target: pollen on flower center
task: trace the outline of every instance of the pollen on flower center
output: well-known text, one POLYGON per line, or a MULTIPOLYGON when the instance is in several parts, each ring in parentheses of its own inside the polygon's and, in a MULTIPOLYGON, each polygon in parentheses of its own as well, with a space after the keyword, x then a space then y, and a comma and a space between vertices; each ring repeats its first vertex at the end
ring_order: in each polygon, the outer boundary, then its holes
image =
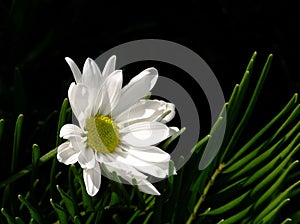
POLYGON ((108 116, 105 116, 98 114, 94 117, 88 118, 86 121, 86 128, 88 132, 87 137, 87 142, 88 146, 89 146, 96 151, 103 153, 112 153, 119 144, 120 141, 119 136, 119 129, 115 122, 108 116))

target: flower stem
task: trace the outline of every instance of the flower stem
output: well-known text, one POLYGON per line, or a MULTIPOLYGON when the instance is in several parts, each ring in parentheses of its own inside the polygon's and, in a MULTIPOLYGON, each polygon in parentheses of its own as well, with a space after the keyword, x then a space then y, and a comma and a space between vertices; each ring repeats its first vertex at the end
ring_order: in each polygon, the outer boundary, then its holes
MULTIPOLYGON (((5 187, 5 186, 14 182, 32 171, 32 165, 30 165, 25 168, 17 173, 11 176, 7 179, 1 182, 0 183, 0 188, 5 187)), ((44 155, 39 159, 39 164, 42 164, 53 158, 56 155, 57 151, 57 147, 56 147, 44 155)))
POLYGON ((225 166, 224 162, 223 164, 222 162, 217 169, 216 169, 214 173, 211 177, 203 191, 203 192, 193 210, 193 211, 189 217, 189 218, 186 223, 187 224, 191 224, 192 222, 196 217, 198 211, 201 205, 205 200, 207 194, 209 190, 214 183, 216 178, 222 171, 225 166))

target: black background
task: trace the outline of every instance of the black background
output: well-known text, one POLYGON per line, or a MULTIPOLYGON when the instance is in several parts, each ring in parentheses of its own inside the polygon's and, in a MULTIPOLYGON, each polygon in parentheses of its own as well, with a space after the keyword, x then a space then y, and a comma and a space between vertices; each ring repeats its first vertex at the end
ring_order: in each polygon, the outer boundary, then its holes
MULTIPOLYGON (((227 0, 211 1, 183 1, 179 3, 170 1, 141 1, 137 2, 127 1, 120 2, 110 1, 98 1, 97 3, 88 1, 65 1, 29 0, 27 1, 0 1, 0 53, 1 57, 0 74, 0 117, 6 120, 8 130, 12 129, 16 118, 19 113, 23 113, 26 117, 24 123, 27 137, 23 141, 30 146, 34 143, 40 144, 43 153, 53 148, 55 143, 55 132, 58 113, 54 111, 59 109, 62 101, 67 95, 68 86, 73 80, 72 74, 63 57, 69 56, 82 68, 84 62, 87 57, 96 58, 103 52, 115 46, 129 41, 148 38, 163 39, 176 42, 190 48, 203 58, 215 73, 223 89, 227 101, 235 84, 240 82, 246 66, 253 52, 258 51, 254 80, 257 78, 265 60, 270 53, 274 54, 273 64, 251 122, 254 130, 258 130, 265 122, 273 117, 292 95, 300 89, 298 65, 299 35, 298 8, 288 1, 281 2, 265 1, 231 1, 227 0)), ((198 92, 192 85, 189 91, 200 108, 206 102, 202 92, 197 99, 198 92)), ((159 70, 162 74, 175 73, 180 76, 179 71, 174 68, 166 68, 162 65, 157 64, 159 70)), ((123 74, 134 72, 132 76, 146 67, 142 63, 137 70, 128 68, 123 74)), ((209 109, 200 112, 202 116, 209 115, 209 109)), ((178 78, 178 82, 182 79, 182 85, 187 85, 184 78, 178 78)))

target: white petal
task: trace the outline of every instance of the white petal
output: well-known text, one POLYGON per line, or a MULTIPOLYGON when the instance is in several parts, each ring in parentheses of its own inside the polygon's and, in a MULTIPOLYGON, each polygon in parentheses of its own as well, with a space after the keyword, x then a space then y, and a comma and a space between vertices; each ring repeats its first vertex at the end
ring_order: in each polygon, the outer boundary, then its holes
POLYGON ((108 77, 113 71, 115 71, 116 60, 116 56, 114 55, 110 57, 106 63, 102 74, 104 79, 108 77))
POLYGON ((83 169, 92 169, 95 165, 96 161, 95 160, 95 154, 93 150, 89 148, 84 148, 86 149, 82 150, 78 158, 78 161, 83 169))
MULTIPOLYGON (((157 190, 150 182, 146 180, 147 176, 138 171, 133 167, 121 162, 117 161, 111 162, 107 162, 110 160, 114 160, 116 156, 114 156, 110 158, 104 158, 103 159, 103 155, 100 160, 105 161, 104 164, 109 171, 110 172, 116 171, 114 172, 118 173, 116 174, 127 181, 128 181, 131 185, 134 178, 137 182, 138 187, 142 192, 155 195, 160 195, 160 194, 157 190)), ((109 154, 105 154, 104 157, 107 157, 105 156, 109 154)), ((111 155, 108 156, 112 156, 112 153, 111 155)))
POLYGON ((61 128, 60 133, 60 137, 63 137, 64 139, 68 139, 72 136, 79 136, 81 135, 83 131, 76 125, 72 124, 66 124, 61 128))
POLYGON ((140 191, 141 191, 148 194, 155 195, 160 195, 159 191, 148 181, 146 180, 139 180, 137 184, 140 191))
POLYGON ((146 147, 136 148, 132 147, 126 152, 129 154, 141 160, 153 163, 157 163, 168 162, 170 161, 170 155, 164 151, 157 147, 153 146, 144 146, 146 147))
POLYGON ((78 160, 78 156, 80 152, 72 147, 70 147, 70 143, 69 142, 65 142, 58 146, 57 157, 58 161, 67 165, 73 164, 77 162, 78 160))
POLYGON ((169 127, 169 132, 168 137, 172 136, 177 132, 180 130, 176 127, 169 127))
POLYGON ((82 80, 83 84, 90 88, 96 88, 100 86, 101 80, 101 73, 99 68, 95 61, 89 58, 87 58, 84 65, 83 69, 82 80))
MULTIPOLYGON (((126 164, 144 173, 146 173, 159 178, 163 178, 167 176, 168 174, 168 166, 166 166, 166 169, 162 169, 161 166, 159 166, 157 165, 161 163, 153 163, 142 160, 136 157, 131 155, 130 153, 126 152, 119 151, 114 153, 115 157, 115 161, 126 164)), ((170 162, 168 161, 165 163, 167 164, 170 162)))
POLYGON ((103 85, 101 86, 101 90, 100 90, 97 102, 99 102, 99 108, 98 110, 100 114, 105 115, 109 114, 115 107, 118 103, 120 98, 122 83, 123 79, 122 72, 121 70, 116 70, 105 80, 103 85))
POLYGON ((78 67, 72 59, 68 57, 65 57, 65 59, 71 69, 72 72, 75 80, 77 82, 75 83, 79 83, 81 82, 81 78, 82 76, 80 71, 78 67))
POLYGON ((120 134, 121 140, 133 146, 141 147, 146 146, 153 145, 158 143, 169 137, 170 132, 168 127, 165 125, 159 122, 139 122, 141 123, 136 123, 128 126, 120 130, 120 134))
POLYGON ((83 177, 85 185, 87 192, 90 196, 92 196, 96 195, 100 188, 101 182, 101 172, 98 162, 93 169, 84 169, 83 172, 83 177))
POLYGON ((130 124, 143 121, 157 121, 159 118, 163 124, 169 121, 174 117, 175 113, 175 108, 174 104, 163 102, 165 101, 157 100, 141 100, 135 104, 125 111, 118 115, 115 119, 115 121, 119 124, 124 126, 128 126, 130 124), (160 119, 165 113, 169 113, 163 117, 162 120, 160 119))
POLYGON ((146 179, 147 177, 147 176, 137 170, 133 167, 124 163, 118 162, 112 162, 110 163, 105 163, 105 164, 110 172, 114 172, 114 170, 117 174, 119 176, 125 179, 129 177, 131 181, 133 178, 137 179, 141 179, 139 178, 146 179))
POLYGON ((134 77, 122 90, 120 99, 119 103, 115 109, 114 108, 113 114, 116 116, 133 105, 140 99, 146 96, 156 83, 158 77, 158 73, 156 69, 154 68, 148 68, 140 73, 140 74, 134 77))
POLYGON ((68 92, 69 101, 73 112, 77 119, 80 125, 80 127, 84 127, 82 125, 83 121, 86 117, 90 116, 91 110, 88 88, 85 85, 81 84, 75 85, 75 83, 71 83, 68 92))
POLYGON ((83 137, 78 135, 76 136, 71 136, 67 139, 70 141, 70 146, 77 150, 78 151, 84 150, 86 147, 86 137, 83 137))

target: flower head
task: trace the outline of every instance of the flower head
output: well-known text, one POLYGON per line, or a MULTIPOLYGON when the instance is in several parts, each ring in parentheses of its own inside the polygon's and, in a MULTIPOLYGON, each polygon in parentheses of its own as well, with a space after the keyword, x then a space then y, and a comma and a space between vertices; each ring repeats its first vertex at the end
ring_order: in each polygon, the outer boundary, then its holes
POLYGON ((157 81, 158 73, 155 68, 148 68, 133 78, 127 85, 122 88, 123 77, 121 70, 115 70, 116 57, 112 56, 107 62, 102 73, 95 62, 89 58, 85 61, 82 74, 77 66, 70 58, 66 58, 74 76, 76 82, 71 84, 68 91, 68 95, 71 107, 79 125, 67 124, 60 129, 60 137, 68 140, 58 147, 57 159, 67 165, 78 162, 83 170, 83 177, 88 194, 94 196, 99 190, 101 183, 101 173, 100 164, 105 165, 109 172, 115 172, 119 176, 130 183, 135 179, 139 189, 146 193, 158 195, 158 191, 147 179, 149 175, 161 178, 167 177, 170 159, 170 155, 159 148, 155 145, 174 134, 178 129, 174 127, 169 127, 164 124, 174 118, 175 110, 175 105, 159 100, 153 100, 145 99, 157 81))

